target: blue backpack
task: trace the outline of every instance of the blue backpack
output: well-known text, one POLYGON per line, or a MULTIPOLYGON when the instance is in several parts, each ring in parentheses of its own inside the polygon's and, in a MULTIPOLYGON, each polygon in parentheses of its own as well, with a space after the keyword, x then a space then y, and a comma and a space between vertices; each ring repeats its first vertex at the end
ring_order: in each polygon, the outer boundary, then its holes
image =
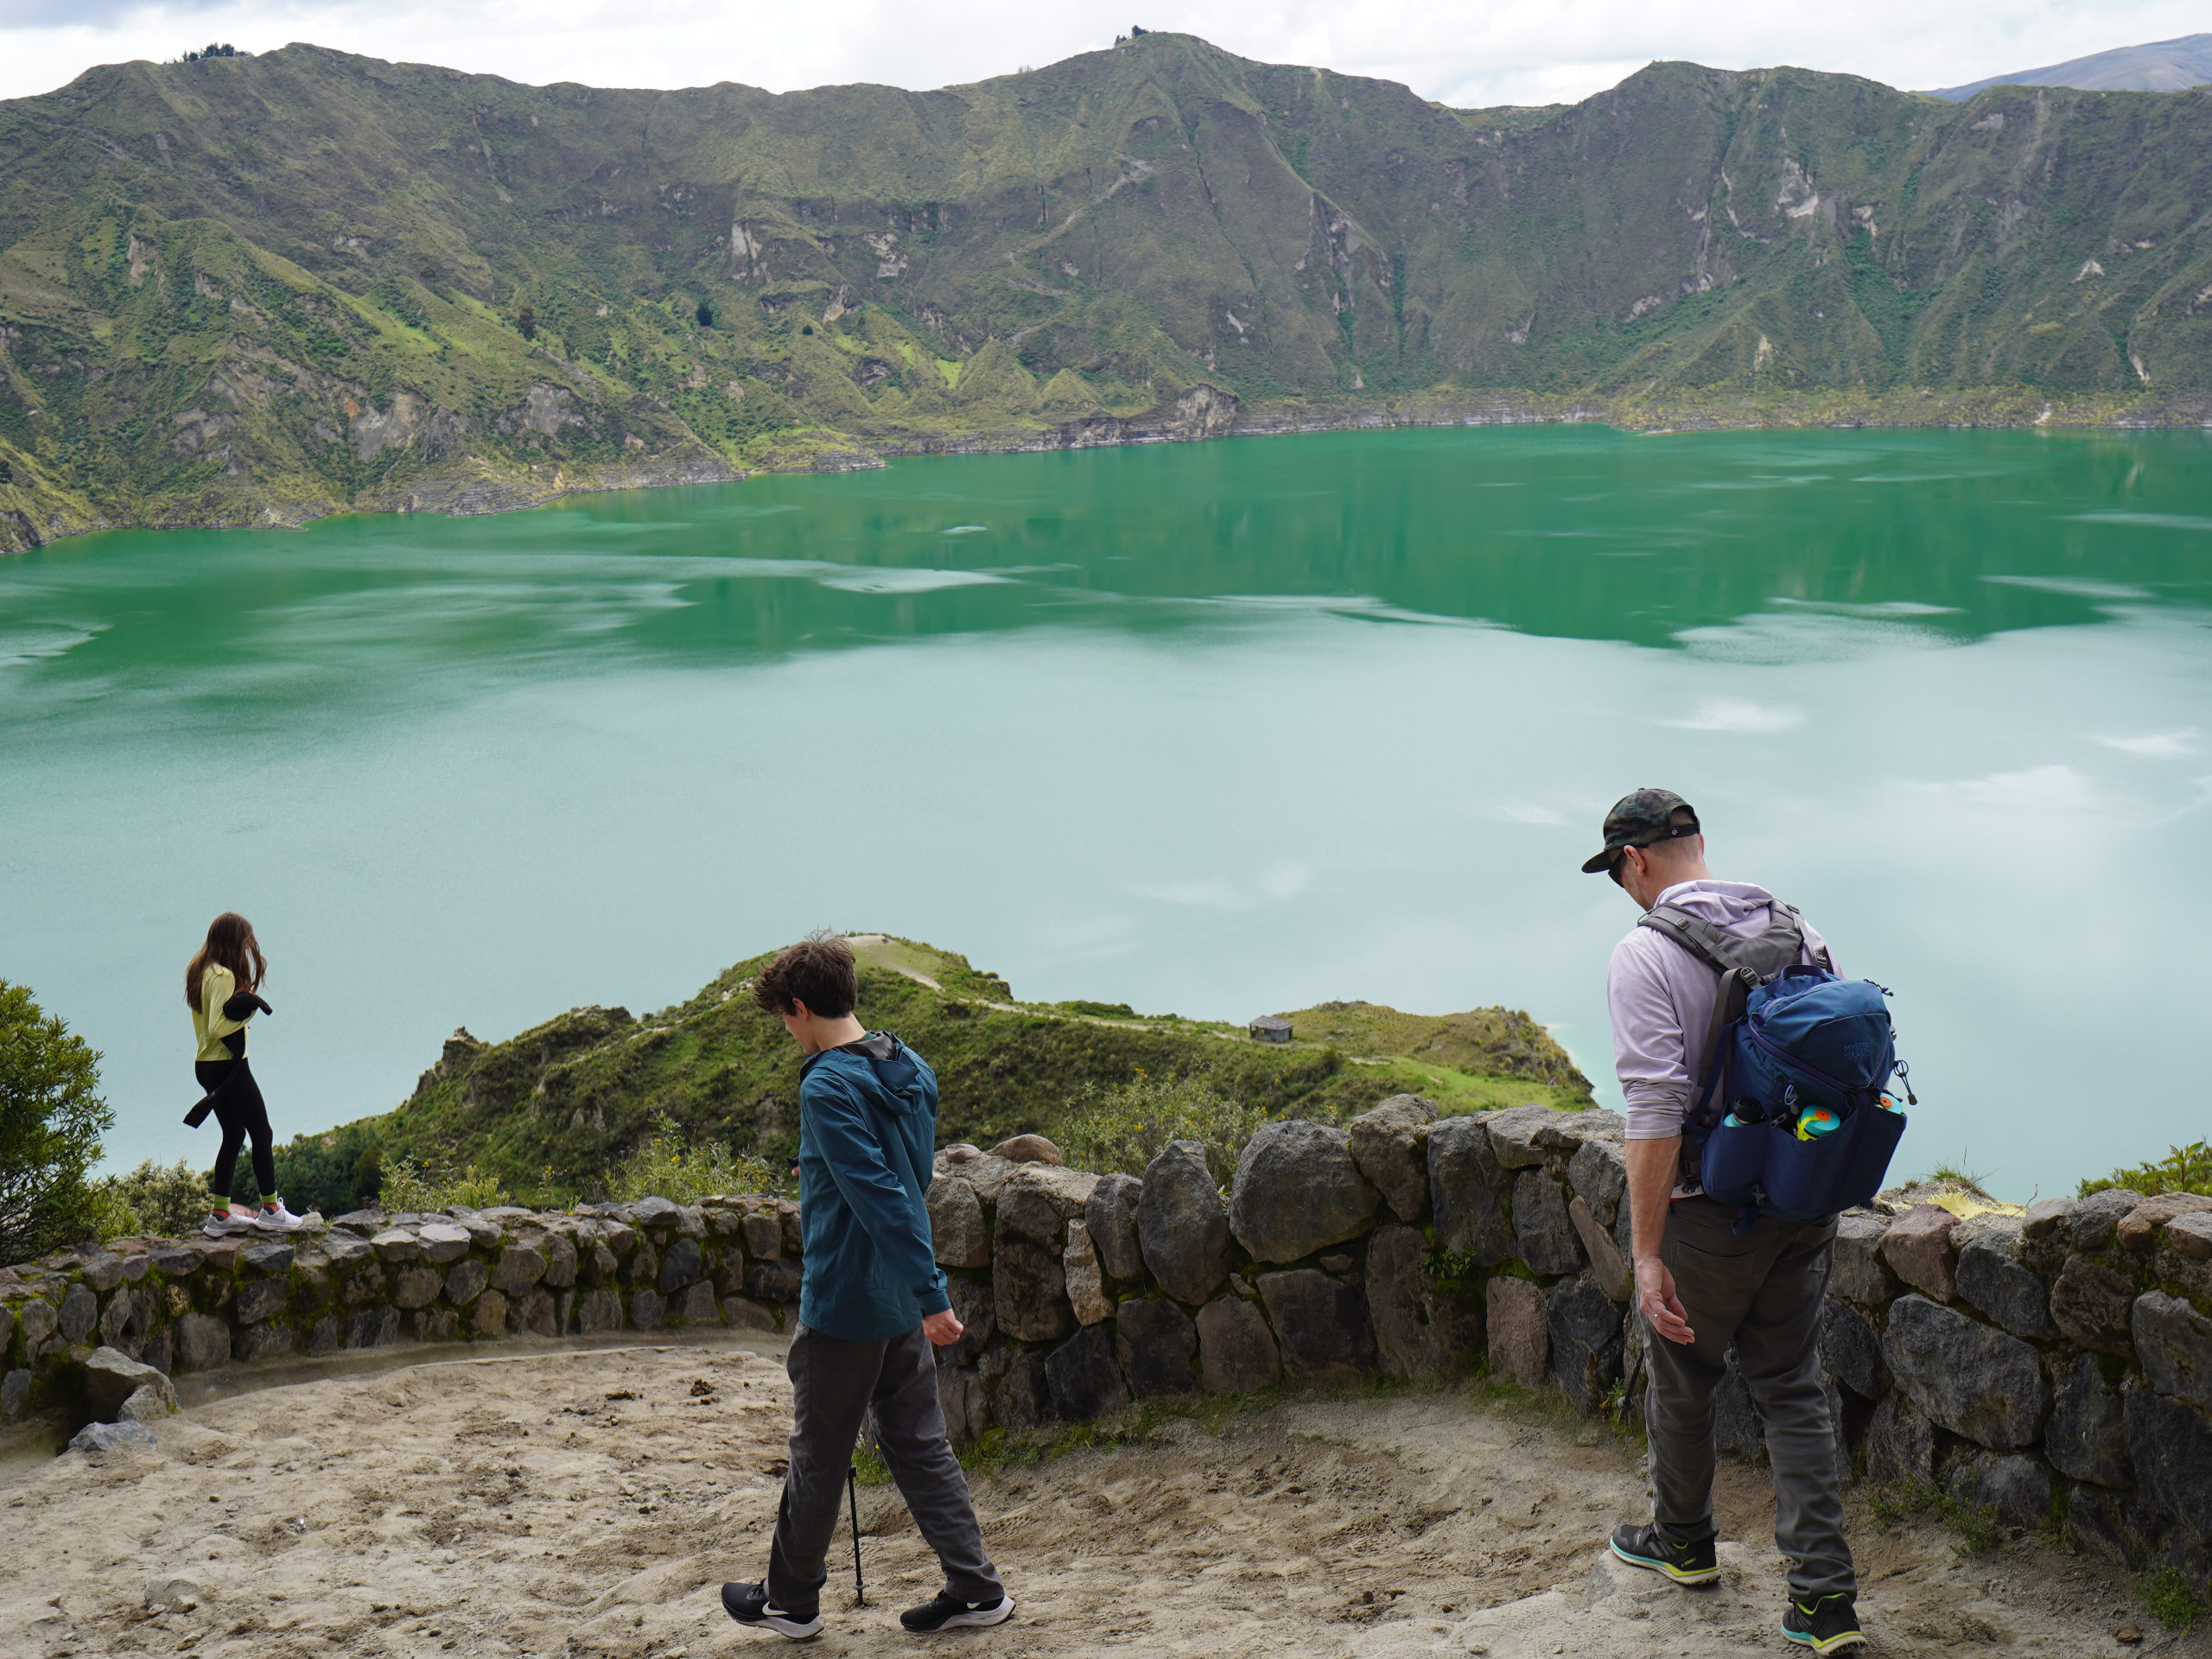
POLYGON ((1739 936, 1675 906, 1659 905, 1640 919, 1716 969, 1720 976, 1694 1103, 1684 1121, 1683 1180, 1718 1202, 1739 1207, 1739 1234, 1761 1214, 1813 1222, 1873 1199, 1908 1120, 1885 1092, 1894 1072, 1910 1105, 1909 1067, 1897 1060, 1885 988, 1836 976, 1824 950, 1816 966, 1803 965, 1804 929, 1799 912, 1776 900, 1768 929, 1758 937, 1739 936))

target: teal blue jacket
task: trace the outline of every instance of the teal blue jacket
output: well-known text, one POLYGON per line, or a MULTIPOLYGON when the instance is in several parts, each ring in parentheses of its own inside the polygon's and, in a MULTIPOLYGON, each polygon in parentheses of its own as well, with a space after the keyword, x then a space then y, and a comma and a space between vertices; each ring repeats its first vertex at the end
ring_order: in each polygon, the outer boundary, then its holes
POLYGON ((855 1342, 883 1341, 913 1331, 925 1316, 950 1307, 944 1277, 935 1262, 926 1194, 932 1173, 938 1089, 934 1073, 923 1059, 890 1034, 872 1033, 860 1041, 810 1056, 802 1067, 798 1166, 804 1245, 800 1321, 810 1329, 855 1342))

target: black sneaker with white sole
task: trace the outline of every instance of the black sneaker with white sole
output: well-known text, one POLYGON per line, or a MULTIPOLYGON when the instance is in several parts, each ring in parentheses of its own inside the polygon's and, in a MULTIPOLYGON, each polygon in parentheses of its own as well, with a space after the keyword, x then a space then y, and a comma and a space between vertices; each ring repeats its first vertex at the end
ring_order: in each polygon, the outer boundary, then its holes
POLYGON ((900 1624, 910 1633, 928 1634, 948 1629, 997 1624, 1011 1617, 1014 1610, 1014 1602, 1002 1592, 995 1601, 972 1602, 956 1598, 948 1592, 942 1592, 931 1602, 900 1613, 900 1624))
POLYGON ((1720 1576, 1715 1541, 1712 1537, 1692 1543, 1678 1543, 1662 1537, 1653 1526, 1623 1522, 1611 1535, 1609 1545, 1614 1556, 1634 1567, 1653 1571, 1684 1586, 1703 1585, 1720 1576))
POLYGON ((721 1599, 726 1612, 741 1625, 773 1630, 794 1640, 808 1639, 820 1633, 823 1623, 817 1607, 785 1609, 775 1605, 769 1597, 764 1584, 734 1582, 722 1585, 721 1599))

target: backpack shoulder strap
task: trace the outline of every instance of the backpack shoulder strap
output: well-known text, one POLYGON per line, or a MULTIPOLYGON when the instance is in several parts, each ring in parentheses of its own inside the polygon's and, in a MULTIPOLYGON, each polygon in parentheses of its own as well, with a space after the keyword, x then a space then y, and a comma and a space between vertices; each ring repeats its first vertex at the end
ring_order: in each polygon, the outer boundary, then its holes
POLYGON ((1803 924, 1798 912, 1777 900, 1772 905, 1768 929, 1756 936, 1745 936, 1720 927, 1677 906, 1662 904, 1646 912, 1638 922, 1672 939, 1694 957, 1725 975, 1735 970, 1748 971, 1757 983, 1768 983, 1799 961, 1803 952, 1803 924))
MULTIPOLYGON (((1798 935, 1800 955, 1804 951, 1805 925, 1800 912, 1777 899, 1773 902, 1773 912, 1777 918, 1786 916, 1798 935)), ((1824 942, 1814 952, 1815 964, 1823 971, 1833 974, 1835 970, 1831 955, 1824 942)))
POLYGON ((1744 1015, 1750 989, 1770 982, 1801 960, 1803 951, 1803 924, 1798 911, 1775 899, 1767 929, 1757 936, 1745 936, 1719 926, 1678 906, 1662 904, 1647 912, 1638 921, 1673 940, 1694 957, 1715 969, 1720 978, 1695 1080, 1700 1088, 1700 1106, 1713 1090, 1722 1042, 1728 1027, 1744 1015))

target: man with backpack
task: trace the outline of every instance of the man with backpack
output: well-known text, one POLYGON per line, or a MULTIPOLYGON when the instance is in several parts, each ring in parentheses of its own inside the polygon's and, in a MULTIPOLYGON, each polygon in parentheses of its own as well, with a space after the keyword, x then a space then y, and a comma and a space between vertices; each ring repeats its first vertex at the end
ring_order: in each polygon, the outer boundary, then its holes
MULTIPOLYGON (((1605 818, 1603 848, 1581 868, 1610 874, 1645 914, 1612 952, 1607 988, 1618 1070, 1627 1107, 1627 1160, 1637 1312, 1645 1319, 1651 1523, 1618 1526, 1610 1547, 1622 1560, 1689 1586, 1719 1579, 1713 1510, 1713 1401, 1731 1348, 1763 1427, 1775 1488, 1777 1547, 1790 1561, 1783 1635, 1821 1655, 1865 1642, 1855 1617, 1856 1574, 1845 1536, 1836 1440, 1821 1373, 1817 1344, 1836 1217, 1796 1221, 1767 1212, 1758 1202, 1720 1203, 1703 1191, 1699 1161, 1687 1157, 1686 1118, 1710 1096, 1747 986, 1777 983, 1802 965, 1834 972, 1824 941, 1795 912, 1760 887, 1712 878, 1696 812, 1671 791, 1645 788, 1622 798, 1605 818)), ((1763 1108, 1746 1098, 1738 1109, 1755 1121, 1763 1108)), ((1819 1128, 1809 1108, 1802 1135, 1819 1128)))
POLYGON ((722 1586, 723 1607, 738 1624, 805 1640, 821 1631, 820 1595, 845 1496, 852 1452, 864 1418, 873 1415, 877 1444, 923 1537, 938 1554, 948 1583, 933 1601, 900 1614, 903 1628, 916 1634, 1003 1622, 1014 1609, 985 1552, 969 1493, 945 1433, 931 1344, 950 1345, 963 1334, 935 1259, 925 1196, 932 1172, 938 1090, 931 1068, 893 1035, 868 1032, 854 1015, 859 986, 854 955, 843 939, 818 934, 789 948, 757 977, 752 990, 756 1005, 779 1016, 801 1051, 799 1178, 804 1249, 799 1323, 786 1362, 794 1392, 794 1429, 766 1580, 722 1586))

